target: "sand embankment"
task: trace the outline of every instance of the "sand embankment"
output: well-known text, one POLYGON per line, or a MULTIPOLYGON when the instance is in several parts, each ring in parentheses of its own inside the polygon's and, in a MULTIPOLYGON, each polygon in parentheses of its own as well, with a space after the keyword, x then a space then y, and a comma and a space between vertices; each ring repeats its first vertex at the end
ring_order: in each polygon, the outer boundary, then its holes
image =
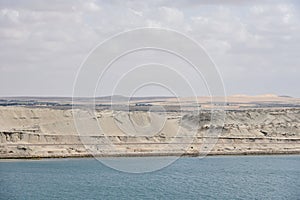
POLYGON ((91 152, 101 156, 128 156, 175 155, 183 154, 196 155, 203 153, 208 153, 214 155, 249 154, 279 154, 300 153, 300 108, 252 108, 226 111, 224 124, 217 124, 211 123, 211 112, 203 110, 200 114, 187 113, 182 116, 177 112, 155 113, 151 120, 146 112, 138 111, 127 113, 119 111, 113 115, 114 111, 106 110, 100 110, 90 115, 86 113, 74 123, 74 115, 82 110, 49 108, 49 107, 0 106, 0 158, 23 158, 46 157, 58 157, 91 156, 91 152), (209 133, 213 129, 217 130, 222 134, 216 135, 209 133), (102 128, 100 132, 98 125, 102 128))

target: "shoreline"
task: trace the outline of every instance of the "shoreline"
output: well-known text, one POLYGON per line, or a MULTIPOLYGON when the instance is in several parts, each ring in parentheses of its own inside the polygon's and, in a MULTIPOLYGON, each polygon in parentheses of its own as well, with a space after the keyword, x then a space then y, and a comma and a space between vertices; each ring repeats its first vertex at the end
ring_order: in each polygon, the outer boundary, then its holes
POLYGON ((90 154, 86 155, 80 155, 64 156, 58 155, 60 156, 39 156, 17 157, 0 157, 0 162, 7 160, 35 160, 56 159, 62 159, 91 158, 130 158, 139 157, 143 158, 150 157, 207 157, 205 156, 211 157, 215 157, 219 156, 223 157, 232 156, 281 156, 281 155, 285 156, 294 155, 299 155, 300 157, 300 152, 296 151, 294 152, 254 152, 232 153, 212 153, 204 154, 194 153, 176 154, 166 153, 140 154, 115 154, 97 155, 95 156, 90 154))

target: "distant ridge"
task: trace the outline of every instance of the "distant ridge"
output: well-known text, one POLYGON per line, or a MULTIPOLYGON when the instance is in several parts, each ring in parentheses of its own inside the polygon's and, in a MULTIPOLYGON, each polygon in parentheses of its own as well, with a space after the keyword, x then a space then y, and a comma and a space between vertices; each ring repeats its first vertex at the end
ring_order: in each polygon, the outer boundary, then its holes
POLYGON ((284 95, 280 95, 279 97, 290 98, 294 98, 292 96, 284 95))
MULTIPOLYGON (((60 103, 69 104, 73 102, 84 103, 90 103, 95 101, 100 104, 104 102, 107 103, 111 101, 118 102, 124 102, 129 100, 138 102, 139 101, 176 101, 177 98, 172 96, 154 96, 132 97, 128 97, 120 95, 112 95, 114 96, 90 97, 57 97, 49 96, 51 97, 40 96, 42 97, 34 96, 26 96, 4 97, 0 97, 0 101, 3 105, 3 103, 13 103, 11 102, 20 103, 40 102, 45 103, 49 102, 52 103, 60 103)), ((267 102, 276 101, 286 101, 290 102, 291 101, 295 101, 299 102, 300 100, 299 98, 295 98, 290 96, 284 95, 279 96, 274 94, 250 95, 240 94, 236 94, 238 95, 234 95, 226 96, 225 98, 227 102, 246 102, 269 101, 267 102)), ((210 101, 211 97, 207 96, 198 96, 197 99, 201 102, 205 102, 210 101)), ((191 101, 196 97, 178 97, 184 101, 191 101)), ((224 97, 220 96, 217 96, 213 99, 216 101, 224 101, 224 97)))
POLYGON ((266 97, 271 98, 274 97, 272 98, 281 97, 275 94, 267 94, 253 95, 239 94, 235 94, 237 95, 230 95, 227 97, 266 97))

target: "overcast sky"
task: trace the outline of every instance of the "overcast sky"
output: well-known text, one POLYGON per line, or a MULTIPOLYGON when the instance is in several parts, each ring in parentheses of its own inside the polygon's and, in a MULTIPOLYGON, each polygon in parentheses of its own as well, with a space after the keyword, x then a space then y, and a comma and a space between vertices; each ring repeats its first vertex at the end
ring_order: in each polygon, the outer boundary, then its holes
POLYGON ((174 29, 187 35, 202 44, 216 64, 224 81, 227 95, 238 94, 246 94, 253 95, 270 93, 300 97, 300 15, 300 6, 299 1, 238 1, 230 0, 220 4, 221 1, 161 1, 98 1, 94 0, 38 1, 30 0, 24 1, 0 0, 0 96, 71 96, 76 73, 83 60, 94 47, 107 38, 120 32, 140 27, 158 27, 174 29))

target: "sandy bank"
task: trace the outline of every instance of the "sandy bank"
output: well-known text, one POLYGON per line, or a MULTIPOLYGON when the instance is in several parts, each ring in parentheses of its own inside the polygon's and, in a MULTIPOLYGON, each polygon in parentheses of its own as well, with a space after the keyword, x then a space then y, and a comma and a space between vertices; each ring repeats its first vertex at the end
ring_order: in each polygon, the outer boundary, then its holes
MULTIPOLYGON (((287 97, 275 97, 270 95, 253 97, 243 96, 233 96, 228 98, 225 115, 217 112, 213 113, 208 109, 214 106, 219 106, 219 103, 207 103, 208 99, 204 97, 199 99, 201 103, 200 113, 193 112, 197 107, 189 102, 190 98, 183 98, 184 113, 179 112, 178 107, 173 98, 157 98, 147 99, 139 98, 133 101, 129 113, 125 113, 121 105, 120 110, 111 110, 107 104, 107 99, 97 101, 101 102, 95 111, 91 113, 78 107, 71 109, 69 99, 53 99, 49 102, 44 99, 30 100, 26 98, 17 100, 7 99, 1 101, 12 103, 0 107, 0 158, 50 158, 73 157, 106 156, 176 156, 180 155, 195 156, 206 154, 213 155, 286 154, 300 154, 300 114, 299 99, 287 97), (155 105, 164 106, 164 111, 156 110, 149 115, 147 111, 155 105)), ((84 105, 85 101, 79 102, 84 105)))

